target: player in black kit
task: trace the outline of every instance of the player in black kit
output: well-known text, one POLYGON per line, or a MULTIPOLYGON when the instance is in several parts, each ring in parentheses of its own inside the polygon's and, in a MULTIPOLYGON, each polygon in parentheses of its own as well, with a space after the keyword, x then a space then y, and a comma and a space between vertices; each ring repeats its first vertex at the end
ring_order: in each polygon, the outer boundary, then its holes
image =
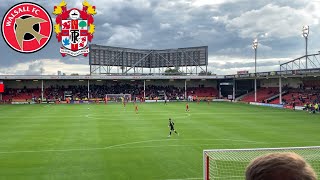
POLYGON ((171 137, 172 130, 173 131, 179 136, 179 134, 174 128, 174 123, 171 119, 170 117, 169 119, 169 126, 168 126, 170 129, 170 133, 168 137, 171 137))

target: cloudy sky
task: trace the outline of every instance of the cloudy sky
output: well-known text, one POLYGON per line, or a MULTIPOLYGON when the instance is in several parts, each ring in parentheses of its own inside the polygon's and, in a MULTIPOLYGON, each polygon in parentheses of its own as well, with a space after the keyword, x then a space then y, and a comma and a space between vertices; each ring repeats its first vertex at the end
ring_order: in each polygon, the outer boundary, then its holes
MULTIPOLYGON (((253 71, 254 62, 254 55, 251 45, 254 38, 259 38, 258 61, 258 71, 279 70, 279 61, 282 63, 304 55, 305 42, 301 35, 302 25, 310 25, 309 53, 318 53, 320 38, 320 0, 93 0, 89 0, 97 9, 98 14, 95 16, 96 32, 92 43, 111 46, 118 46, 135 48, 158 49, 209 45, 209 70, 217 74, 232 74, 240 70, 246 70, 253 71)), ((42 50, 34 54, 21 54, 8 47, 1 38, 0 43, 0 74, 22 74, 33 75, 40 74, 40 69, 44 69, 44 74, 56 74, 58 70, 68 74, 72 73, 89 74, 88 58, 62 58, 59 52, 60 45, 53 35, 49 44, 42 50)), ((0 17, 3 18, 5 12, 14 4, 23 1, 11 0, 1 0, 0 7, 0 17)), ((61 2, 57 0, 33 0, 46 8, 49 12, 53 12, 53 6, 61 2)), ((81 0, 67 0, 69 8, 76 7, 81 8, 81 0)))

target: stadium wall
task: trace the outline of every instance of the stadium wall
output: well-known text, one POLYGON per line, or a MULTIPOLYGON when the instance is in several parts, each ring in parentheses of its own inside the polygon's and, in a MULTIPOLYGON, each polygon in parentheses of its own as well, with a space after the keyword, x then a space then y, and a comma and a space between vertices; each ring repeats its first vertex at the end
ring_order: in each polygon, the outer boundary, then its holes
MULTIPOLYGON (((4 83, 6 86, 6 88, 21 89, 25 87, 29 89, 37 89, 41 88, 42 83, 41 80, 36 81, 32 80, 23 80, 19 81, 13 80, 5 80, 4 83)), ((87 86, 88 83, 87 80, 44 80, 44 88, 48 88, 52 86, 58 86, 56 85, 68 87, 69 86, 77 86, 79 85, 83 86, 87 86)), ((100 85, 109 86, 109 87, 117 83, 118 84, 136 84, 140 86, 143 86, 143 80, 137 80, 133 81, 129 80, 121 80, 114 82, 116 81, 108 80, 90 80, 90 85, 100 85)), ((163 86, 169 86, 171 85, 177 87, 184 88, 185 86, 185 80, 172 80, 174 81, 166 80, 150 80, 146 81, 146 86, 150 85, 163 86)), ((197 87, 201 86, 208 87, 212 87, 216 88, 218 83, 217 80, 191 80, 187 81, 187 87, 197 87)))
MULTIPOLYGON (((30 89, 41 88, 41 84, 42 84, 41 80, 37 81, 29 80, 22 80, 20 81, 4 81, 4 83, 6 86, 6 88, 21 89, 22 89, 25 87, 30 89)), ((87 81, 75 80, 44 80, 44 86, 45 88, 49 88, 51 86, 57 86, 55 85, 64 86, 68 86, 87 85, 87 81)))
POLYGON ((151 81, 146 81, 146 86, 150 85, 161 86, 173 86, 181 88, 185 86, 185 80, 176 80, 172 81, 168 80, 149 80, 151 81))
POLYGON ((275 104, 260 103, 250 102, 251 105, 262 106, 269 107, 280 108, 284 108, 284 106, 283 105, 275 104))
POLYGON ((6 88, 23 89, 25 87, 29 89, 32 89, 41 88, 41 81, 35 81, 31 80, 25 81, 27 80, 17 81, 9 81, 5 80, 4 83, 6 88))
POLYGON ((87 86, 87 81, 85 80, 64 80, 60 81, 52 80, 45 80, 44 83, 45 88, 49 88, 51 86, 57 86, 55 85, 63 86, 76 86, 80 85, 83 86, 87 86))
MULTIPOLYGON (((164 86, 168 86, 172 85, 176 87, 184 88, 185 86, 185 80, 176 80, 172 81, 168 80, 150 80, 152 81, 147 81, 146 83, 147 87, 149 85, 164 86)), ((206 81, 200 80, 189 80, 191 81, 187 81, 187 87, 198 87, 203 85, 205 87, 212 87, 216 88, 218 83, 217 82, 216 80, 204 80, 206 81)))
MULTIPOLYGON (((304 83, 303 82, 301 78, 283 78, 282 81, 282 83, 284 86, 287 85, 290 87, 295 88, 299 88, 300 84, 304 83)), ((260 80, 260 83, 261 87, 279 87, 279 79, 264 79, 260 80)))
POLYGON ((190 83, 188 85, 188 87, 198 87, 202 85, 204 85, 204 87, 212 87, 216 88, 218 85, 218 81, 214 80, 193 80, 186 83, 190 83))

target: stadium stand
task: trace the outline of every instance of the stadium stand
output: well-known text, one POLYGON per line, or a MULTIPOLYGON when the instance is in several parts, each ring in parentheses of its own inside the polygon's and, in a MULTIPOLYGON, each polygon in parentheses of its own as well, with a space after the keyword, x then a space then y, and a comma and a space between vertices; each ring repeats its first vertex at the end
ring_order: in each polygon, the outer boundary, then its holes
POLYGON ((30 100, 34 97, 39 97, 41 94, 41 89, 29 89, 25 88, 21 89, 14 89, 6 88, 3 98, 4 101, 23 101, 30 100))
POLYGON ((209 97, 213 98, 211 97, 218 97, 219 92, 218 91, 217 89, 210 87, 202 87, 204 88, 199 87, 197 88, 189 88, 188 91, 188 96, 192 95, 193 96, 201 98, 209 97))
MULTIPOLYGON (((106 94, 130 94, 132 98, 142 98, 146 94, 146 100, 164 100, 166 96, 168 100, 180 100, 185 99, 185 92, 184 81, 174 81, 162 80, 148 81, 145 87, 145 93, 143 86, 143 81, 123 81, 92 81, 90 85, 89 99, 103 100, 106 94)), ((310 78, 299 79, 299 78, 288 79, 284 79, 282 99, 285 105, 291 105, 294 101, 297 106, 302 106, 306 103, 315 103, 320 102, 320 81, 316 79, 310 78)), ((44 97, 45 101, 66 100, 66 97, 70 97, 74 100, 88 100, 88 88, 86 81, 76 80, 60 81, 56 79, 51 81, 45 81, 44 90, 44 97)), ((37 101, 41 96, 40 82, 28 81, 23 81, 19 82, 13 81, 4 81, 7 85, 3 95, 2 100, 6 102, 28 102, 37 101)), ((232 93, 232 86, 226 86, 220 89, 223 96, 219 97, 219 91, 217 87, 220 82, 215 80, 211 81, 206 81, 198 80, 189 82, 187 88, 187 97, 196 97, 200 99, 208 99, 225 98, 232 93)), ((257 91, 257 101, 273 104, 279 104, 279 90, 276 79, 267 79, 260 82, 260 87, 257 91)), ((247 102, 254 102, 254 93, 252 89, 252 81, 248 80, 242 80, 237 82, 236 97, 241 97, 240 101, 247 102)))
POLYGON ((320 81, 310 80, 307 80, 303 81, 304 88, 309 89, 316 89, 320 90, 320 81))
MULTIPOLYGON (((287 87, 287 93, 286 93, 282 96, 282 100, 284 104, 289 104, 289 105, 294 103, 298 106, 302 106, 306 104, 307 103, 319 103, 320 101, 320 81, 307 79, 307 80, 302 81, 301 84, 300 84, 293 86, 287 87)), ((279 102, 279 97, 278 97, 270 102, 272 104, 278 104, 279 102)))
POLYGON ((176 100, 178 96, 179 99, 184 99, 184 91, 182 88, 171 86, 160 86, 150 85, 146 87, 146 95, 147 99, 153 99, 157 98, 160 99, 164 99, 164 98, 166 95, 169 100, 176 100))
MULTIPOLYGON (((313 90, 295 89, 289 89, 288 93, 284 95, 283 94, 282 100, 284 104, 292 104, 294 101, 297 106, 302 106, 307 103, 319 103, 320 101, 320 91, 318 90, 313 90)), ((270 102, 272 104, 278 104, 279 102, 279 98, 277 98, 270 102)))
MULTIPOLYGON (((263 102, 267 99, 279 93, 279 92, 278 88, 274 87, 269 87, 271 88, 261 88, 257 90, 257 101, 259 102, 263 102)), ((242 101, 247 102, 254 102, 255 98, 255 96, 254 92, 250 92, 252 93, 249 93, 245 96, 243 97, 242 101)))
MULTIPOLYGON (((142 84, 131 82, 133 83, 120 83, 116 82, 105 85, 90 85, 90 99, 98 99, 102 100, 106 94, 130 94, 133 98, 137 97, 140 98, 144 96, 144 92, 142 84)), ((44 98, 49 101, 54 101, 59 99, 64 101, 67 97, 71 97, 72 99, 87 100, 88 92, 88 87, 84 85, 71 85, 67 86, 63 85, 52 85, 44 89, 44 98)), ((147 85, 145 95, 146 93, 146 99, 153 100, 155 99, 164 100, 166 96, 168 100, 172 100, 183 99, 185 95, 184 88, 171 85, 166 86, 156 85, 147 85)), ((7 88, 3 96, 3 100, 9 102, 13 101, 17 102, 22 101, 37 101, 37 99, 41 97, 41 89, 37 88, 29 88, 26 87, 22 88, 7 88)), ((208 97, 212 98, 218 96, 218 90, 213 87, 206 87, 201 86, 195 87, 188 88, 187 94, 190 95, 204 98, 208 97)))

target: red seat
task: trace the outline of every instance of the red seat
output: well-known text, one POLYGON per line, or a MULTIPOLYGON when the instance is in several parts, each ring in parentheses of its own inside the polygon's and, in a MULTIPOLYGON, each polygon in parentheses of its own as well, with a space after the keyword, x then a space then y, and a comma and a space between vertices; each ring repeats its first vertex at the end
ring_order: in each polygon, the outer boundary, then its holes
MULTIPOLYGON (((279 93, 279 91, 277 87, 271 87, 269 88, 261 88, 257 90, 257 102, 260 102, 269 98, 279 93)), ((254 102, 255 100, 255 96, 254 91, 252 94, 252 92, 250 93, 242 99, 242 101, 247 102, 254 102)))

